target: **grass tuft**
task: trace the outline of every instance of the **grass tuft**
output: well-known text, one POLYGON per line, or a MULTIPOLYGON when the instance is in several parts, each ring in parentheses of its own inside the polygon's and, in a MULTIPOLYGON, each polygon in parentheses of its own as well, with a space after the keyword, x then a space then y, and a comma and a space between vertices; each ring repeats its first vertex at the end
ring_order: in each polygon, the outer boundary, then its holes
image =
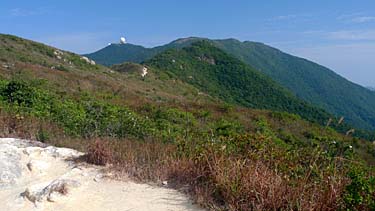
POLYGON ((98 139, 89 144, 87 151, 86 157, 86 161, 91 164, 100 165, 105 165, 111 163, 113 160, 113 153, 111 149, 110 149, 105 141, 98 139))

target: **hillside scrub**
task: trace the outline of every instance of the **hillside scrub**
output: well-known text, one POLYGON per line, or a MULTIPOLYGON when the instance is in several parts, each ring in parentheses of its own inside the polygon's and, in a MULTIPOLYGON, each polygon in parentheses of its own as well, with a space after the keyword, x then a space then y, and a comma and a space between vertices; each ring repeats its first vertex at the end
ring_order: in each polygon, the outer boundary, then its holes
MULTIPOLYGON (((259 131, 254 134, 246 134, 223 137, 213 140, 189 141, 181 140, 174 143, 167 143, 154 140, 144 141, 124 139, 103 138, 95 142, 87 139, 64 139, 60 137, 51 138, 46 142, 60 146, 79 148, 86 148, 89 152, 97 151, 105 146, 105 154, 109 153, 116 172, 121 174, 125 173, 140 181, 153 181, 159 183, 166 180, 171 187, 175 187, 190 194, 201 205, 213 210, 336 210, 340 209, 361 210, 372 210, 374 205, 373 172, 363 163, 357 161, 355 153, 348 145, 335 144, 331 143, 306 147, 295 147, 278 142, 263 122, 259 124, 259 131)), ((18 130, 22 130, 22 126, 17 126, 18 130)))
POLYGON ((248 126, 240 117, 245 116, 234 108, 213 110, 209 113, 205 110, 193 112, 176 107, 161 107, 150 105, 145 105, 135 112, 128 108, 103 102, 83 92, 79 98, 65 98, 41 88, 41 83, 16 80, 2 80, 0 84, 0 100, 2 107, 0 114, 3 136, 14 136, 37 139, 54 145, 74 148, 87 151, 91 158, 90 162, 98 164, 113 163, 113 168, 120 173, 125 173, 138 180, 155 182, 168 181, 169 185, 187 192, 201 205, 212 210, 335 210, 339 209, 360 210, 373 210, 375 198, 374 191, 374 172, 364 160, 373 161, 374 145, 351 138, 341 136, 332 130, 304 123, 299 116, 276 112, 266 115, 256 114, 248 126))
POLYGON ((91 98, 87 95, 83 95, 82 98, 77 101, 69 99, 64 99, 21 80, 14 80, 10 81, 0 81, 0 99, 5 109, 15 111, 21 114, 26 113, 36 117, 46 118, 56 122, 63 127, 66 133, 75 136, 89 137, 98 136, 123 137, 127 135, 142 137, 149 133, 147 124, 147 120, 140 117, 126 108, 112 105, 107 103, 98 101, 91 98))

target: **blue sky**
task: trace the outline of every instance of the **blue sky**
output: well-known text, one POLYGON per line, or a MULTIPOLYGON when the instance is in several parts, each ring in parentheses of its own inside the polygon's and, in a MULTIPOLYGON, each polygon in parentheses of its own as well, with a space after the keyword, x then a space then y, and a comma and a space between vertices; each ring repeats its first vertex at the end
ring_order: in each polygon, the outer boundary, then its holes
POLYGON ((0 33, 12 34, 35 40, 78 53, 85 53, 95 51, 105 46, 110 42, 116 42, 120 36, 126 36, 129 42, 150 47, 167 43, 177 38, 192 36, 215 38, 236 38, 240 40, 258 41, 271 45, 291 54, 309 59, 329 67, 341 75, 357 83, 367 86, 375 86, 375 0, 369 0, 340 0, 271 0, 267 1, 237 0, 161 0, 157 1, 135 0, 131 1, 67 0, 62 1, 52 0, 1 0, 0 7, 0 33))

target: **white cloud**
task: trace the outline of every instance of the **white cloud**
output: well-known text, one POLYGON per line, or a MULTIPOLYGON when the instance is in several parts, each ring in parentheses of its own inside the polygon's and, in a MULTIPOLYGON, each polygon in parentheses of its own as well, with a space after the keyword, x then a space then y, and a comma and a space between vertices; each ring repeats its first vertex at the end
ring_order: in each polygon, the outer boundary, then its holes
POLYGON ((289 14, 291 15, 283 15, 277 16, 271 19, 274 20, 288 20, 292 19, 297 18, 297 15, 289 14))
POLYGON ((301 34, 306 35, 318 35, 321 34, 319 35, 326 33, 324 30, 308 30, 306 31, 302 31, 301 34))
POLYGON ((333 41, 331 40, 340 41, 375 41, 375 29, 364 29, 362 30, 341 30, 335 31, 315 30, 309 30, 300 32, 301 35, 309 36, 318 39, 325 41, 333 41))
POLYGON ((337 17, 336 19, 339 20, 350 20, 356 17, 362 16, 365 14, 362 12, 357 12, 355 13, 347 14, 343 14, 337 17))
POLYGON ((362 16, 360 17, 356 17, 351 20, 353 23, 363 23, 375 21, 375 16, 362 16))
POLYGON ((30 10, 21 8, 14 8, 9 11, 10 15, 14 17, 24 17, 37 15, 41 15, 46 13, 48 11, 43 8, 39 8, 34 10, 30 10))
POLYGON ((308 22, 314 19, 314 15, 305 13, 307 14, 290 14, 275 16, 268 18, 266 21, 273 23, 277 23, 278 24, 281 22, 290 22, 297 23, 308 22))
POLYGON ((336 40, 344 40, 359 41, 363 41, 365 40, 370 41, 375 40, 375 30, 342 30, 340 31, 328 32, 328 38, 336 40))
POLYGON ((358 12, 358 13, 347 14, 341 15, 336 18, 337 20, 342 21, 346 23, 363 23, 374 22, 375 20, 375 16, 367 15, 366 14, 362 12, 358 12))

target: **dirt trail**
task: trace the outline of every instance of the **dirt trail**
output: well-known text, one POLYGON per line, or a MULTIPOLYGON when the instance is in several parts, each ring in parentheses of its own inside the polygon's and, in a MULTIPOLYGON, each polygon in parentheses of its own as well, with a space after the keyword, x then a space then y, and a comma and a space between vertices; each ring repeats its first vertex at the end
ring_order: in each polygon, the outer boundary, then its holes
POLYGON ((99 167, 81 164, 78 165, 68 160, 75 157, 82 155, 82 153, 67 148, 45 147, 40 143, 23 140, 7 138, 0 138, 0 210, 13 211, 20 211, 37 210, 48 211, 52 210, 67 211, 125 211, 129 210, 136 211, 184 211, 203 210, 191 204, 191 201, 184 195, 175 190, 160 187, 156 187, 146 184, 139 184, 129 181, 120 181, 108 179, 101 171, 99 167))

